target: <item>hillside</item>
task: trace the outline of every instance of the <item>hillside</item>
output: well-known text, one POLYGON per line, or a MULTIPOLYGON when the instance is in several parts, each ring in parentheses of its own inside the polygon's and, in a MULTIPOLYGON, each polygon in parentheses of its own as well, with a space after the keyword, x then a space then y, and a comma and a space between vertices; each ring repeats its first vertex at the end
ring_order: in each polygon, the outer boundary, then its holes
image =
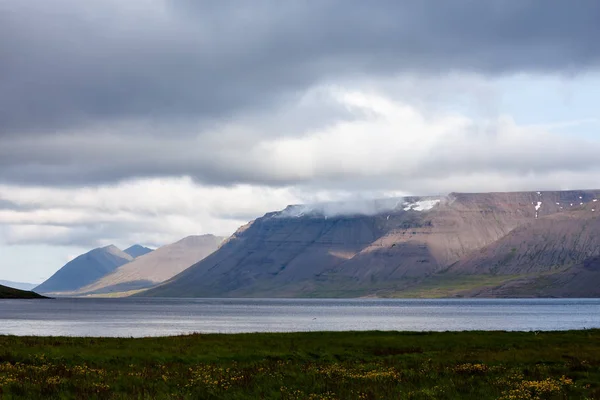
POLYGON ((12 288, 0 285, 0 299, 40 299, 45 297, 31 291, 25 291, 12 288))
POLYGON ((600 210, 596 211, 596 202, 576 206, 567 212, 544 217, 518 228, 499 240, 471 255, 450 268, 447 273, 451 275, 471 276, 484 275, 510 279, 502 279, 501 283, 489 287, 479 288, 463 293, 468 296, 503 297, 600 297, 600 210))
MULTIPOLYGON (((490 265, 488 259, 494 252, 486 247, 530 225, 539 226, 542 231, 553 226, 554 218, 572 220, 564 234, 586 230, 585 237, 595 240, 598 225, 588 223, 595 220, 597 213, 594 207, 600 191, 557 191, 553 192, 534 192, 467 194, 456 193, 438 197, 412 197, 368 203, 363 208, 334 203, 314 206, 291 206, 280 212, 269 213, 241 228, 217 251, 164 284, 147 292, 148 296, 244 297, 249 296, 281 297, 314 296, 325 297, 396 296, 422 286, 428 282, 455 282, 467 276, 474 279, 474 288, 492 275, 488 270, 463 267, 454 271, 449 267, 474 257, 478 251, 485 250, 477 265, 490 265)), ((520 263, 498 280, 513 279, 515 275, 538 276, 543 272, 531 269, 532 265, 520 263)), ((527 260, 529 245, 525 243, 514 252, 520 255, 514 259, 527 260)), ((572 240, 565 243, 566 248, 577 252, 579 241, 572 240)), ((585 260, 577 255, 576 262, 585 260)), ((565 252, 562 259, 569 260, 565 252)), ((540 234, 532 232, 524 236, 540 234)))
POLYGON ((94 249, 89 252, 79 256, 65 265, 47 280, 43 283, 35 288, 35 291, 41 293, 58 293, 74 291, 95 281, 113 271, 120 266, 133 260, 133 257, 111 245, 106 247, 94 249))
POLYGON ((201 236, 189 236, 175 243, 164 246, 139 257, 129 263, 125 264, 90 284, 77 290, 75 294, 79 295, 86 294, 99 294, 120 293, 143 289, 154 286, 171 278, 202 259, 216 250, 224 238, 211 235, 203 235, 201 236))

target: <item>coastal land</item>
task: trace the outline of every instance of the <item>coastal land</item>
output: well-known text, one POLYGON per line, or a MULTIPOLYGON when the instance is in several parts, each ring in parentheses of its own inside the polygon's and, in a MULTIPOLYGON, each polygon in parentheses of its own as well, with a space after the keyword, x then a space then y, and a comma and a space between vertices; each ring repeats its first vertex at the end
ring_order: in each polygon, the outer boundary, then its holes
POLYGON ((45 297, 34 292, 21 290, 5 286, 0 285, 0 299, 41 299, 45 297))

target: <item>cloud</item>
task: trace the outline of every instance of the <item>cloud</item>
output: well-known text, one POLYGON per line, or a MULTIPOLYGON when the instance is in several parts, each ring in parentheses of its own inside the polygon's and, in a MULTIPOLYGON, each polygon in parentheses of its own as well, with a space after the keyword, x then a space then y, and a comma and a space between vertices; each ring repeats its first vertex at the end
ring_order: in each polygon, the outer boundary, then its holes
MULTIPOLYGON (((174 177, 188 175, 203 185, 226 186, 241 184, 278 187, 297 185, 311 185, 324 189, 333 185, 347 188, 351 185, 378 190, 404 190, 415 187, 411 182, 428 178, 449 179, 458 174, 477 172, 536 173, 543 174, 560 171, 583 171, 600 167, 597 156, 600 146, 599 139, 565 135, 543 126, 518 125, 509 115, 477 120, 458 112, 446 111, 431 113, 379 93, 330 87, 320 91, 329 94, 327 104, 334 104, 333 108, 346 111, 350 117, 329 121, 319 126, 308 126, 291 135, 277 135, 278 121, 269 118, 244 120, 245 124, 235 121, 221 126, 210 134, 185 139, 178 137, 147 137, 140 141, 138 137, 98 132, 89 135, 61 134, 32 141, 27 138, 7 138, 0 149, 0 178, 8 182, 51 185, 105 183, 131 178, 174 177)), ((299 118, 303 109, 290 112, 299 118)))
MULTIPOLYGON (((600 10, 598 2, 582 0, 572 4, 560 1, 387 1, 367 5, 359 0, 284 3, 271 0, 260 0, 249 5, 210 1, 135 0, 131 2, 58 0, 54 2, 5 0, 0 6, 0 55, 0 182, 31 185, 74 186, 111 183, 138 178, 190 176, 202 184, 223 186, 241 184, 279 186, 344 179, 353 173, 359 178, 376 179, 391 171, 393 177, 406 177, 422 166, 423 152, 436 151, 422 141, 452 140, 453 123, 477 132, 486 127, 467 122, 440 115, 435 103, 442 97, 448 103, 483 109, 492 126, 498 116, 496 94, 485 78, 527 73, 575 74, 599 68, 600 52, 594 38, 600 36, 600 27, 594 17, 600 10), (405 114, 395 122, 413 124, 416 133, 410 135, 405 124, 400 133, 392 134, 401 125, 377 122, 370 105, 355 104, 348 92, 373 93, 366 102, 392 102, 395 110, 405 114), (372 142, 360 129, 383 129, 372 142), (401 167, 390 168, 399 152, 404 152, 401 167), (424 129, 418 118, 436 121, 424 129)), ((438 150, 443 163, 466 169, 444 152, 448 147, 438 150)), ((544 167, 539 159, 532 169, 544 167)))
MULTIPOLYGON (((530 190, 595 187, 600 170, 600 143, 592 123, 589 136, 563 134, 573 126, 555 119, 528 126, 503 111, 503 97, 497 81, 519 75, 519 90, 532 77, 580 77, 599 69, 599 4, 596 0, 565 1, 392 1, 326 0, 315 2, 287 2, 260 0, 248 4, 190 0, 81 1, 4 0, 0 5, 0 228, 4 243, 45 243, 90 247, 109 243, 161 245, 194 233, 228 234, 250 219, 291 204, 342 200, 352 202, 390 196, 443 194, 451 191, 530 190)), ((535 108, 543 115, 554 115, 542 100, 535 108)), ((526 97, 527 105, 539 99, 526 97)), ((577 115, 584 120, 595 115, 577 115)))
POLYGON ((245 186, 237 186, 229 188, 203 187, 196 185, 188 178, 173 179, 158 179, 124 182, 117 185, 105 185, 92 188, 49 188, 41 186, 18 187, 10 185, 0 185, 0 199, 20 205, 21 209, 0 209, 0 226, 4 227, 4 242, 10 244, 46 244, 80 246, 89 248, 114 243, 125 247, 134 243, 158 246, 176 241, 187 235, 209 233, 225 235, 230 234, 241 225, 272 207, 297 201, 292 189, 273 189, 245 186))
MULTIPOLYGON (((0 225, 5 227, 5 242, 12 244, 32 244, 45 243, 91 247, 113 243, 124 246, 137 242, 153 246, 169 243, 191 234, 208 233, 227 235, 243 224, 270 211, 279 210, 290 204, 321 204, 328 201, 344 201, 343 205, 325 213, 348 212, 373 209, 372 198, 401 197, 407 195, 437 195, 457 191, 551 190, 595 187, 600 173, 600 138, 560 134, 545 126, 520 125, 508 116, 489 119, 473 119, 456 112, 426 113, 410 105, 378 93, 331 88, 330 96, 344 108, 352 111, 356 117, 339 121, 295 135, 249 141, 217 153, 202 153, 202 137, 196 146, 174 139, 150 150, 145 143, 137 154, 130 146, 106 146, 117 156, 110 166, 128 170, 151 171, 156 164, 170 168, 175 175, 193 171, 195 175, 182 178, 171 177, 135 179, 99 185, 50 187, 45 184, 0 184, 0 225), (204 167, 213 175, 204 175, 204 167)), ((57 166, 64 159, 79 166, 73 172, 86 179, 108 164, 100 162, 103 151, 74 153, 70 158, 60 152, 60 142, 47 141, 38 150, 47 152, 57 166)))
POLYGON ((3 64, 0 79, 0 131, 4 135, 43 133, 110 122, 179 123, 191 121, 204 127, 232 116, 286 104, 311 87, 341 79, 365 76, 392 76, 400 73, 443 74, 454 71, 492 75, 526 72, 576 73, 598 67, 600 55, 595 39, 600 33, 596 18, 600 10, 596 0, 583 0, 573 3, 556 0, 508 2, 500 0, 480 2, 466 0, 417 2, 383 0, 373 4, 355 0, 329 0, 318 2, 285 2, 261 0, 247 4, 209 1, 190 1, 138 0, 131 2, 95 0, 83 3, 73 0, 31 1, 5 0, 0 7, 0 58, 3 64))

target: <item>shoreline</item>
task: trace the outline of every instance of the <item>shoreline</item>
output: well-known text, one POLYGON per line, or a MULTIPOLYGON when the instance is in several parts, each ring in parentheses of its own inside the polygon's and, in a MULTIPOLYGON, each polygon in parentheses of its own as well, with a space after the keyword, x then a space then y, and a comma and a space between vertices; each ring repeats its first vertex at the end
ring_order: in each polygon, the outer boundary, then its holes
POLYGON ((596 333, 600 336, 600 327, 593 327, 589 328, 556 330, 473 330, 424 330, 420 331, 412 330, 342 330, 284 331, 260 331, 238 332, 191 332, 178 334, 157 336, 87 336, 65 335, 22 335, 6 334, 0 333, 0 338, 17 338, 37 340, 47 339, 90 340, 137 340, 190 338, 202 336, 225 336, 223 337, 262 335, 318 335, 331 334, 336 335, 359 334, 387 334, 410 335, 463 334, 532 334, 536 335, 543 334, 562 334, 584 332, 596 333))

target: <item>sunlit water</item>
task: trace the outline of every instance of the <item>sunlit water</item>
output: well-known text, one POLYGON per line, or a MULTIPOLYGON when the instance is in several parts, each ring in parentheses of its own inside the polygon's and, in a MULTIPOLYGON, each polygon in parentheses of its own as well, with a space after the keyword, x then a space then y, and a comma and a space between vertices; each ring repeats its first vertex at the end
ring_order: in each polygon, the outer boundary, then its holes
POLYGON ((178 335, 196 332, 209 333, 376 330, 421 331, 498 330, 534 331, 600 328, 600 299, 492 299, 395 300, 249 299, 53 299, 49 300, 0 300, 0 334, 21 335, 133 337, 178 335))

